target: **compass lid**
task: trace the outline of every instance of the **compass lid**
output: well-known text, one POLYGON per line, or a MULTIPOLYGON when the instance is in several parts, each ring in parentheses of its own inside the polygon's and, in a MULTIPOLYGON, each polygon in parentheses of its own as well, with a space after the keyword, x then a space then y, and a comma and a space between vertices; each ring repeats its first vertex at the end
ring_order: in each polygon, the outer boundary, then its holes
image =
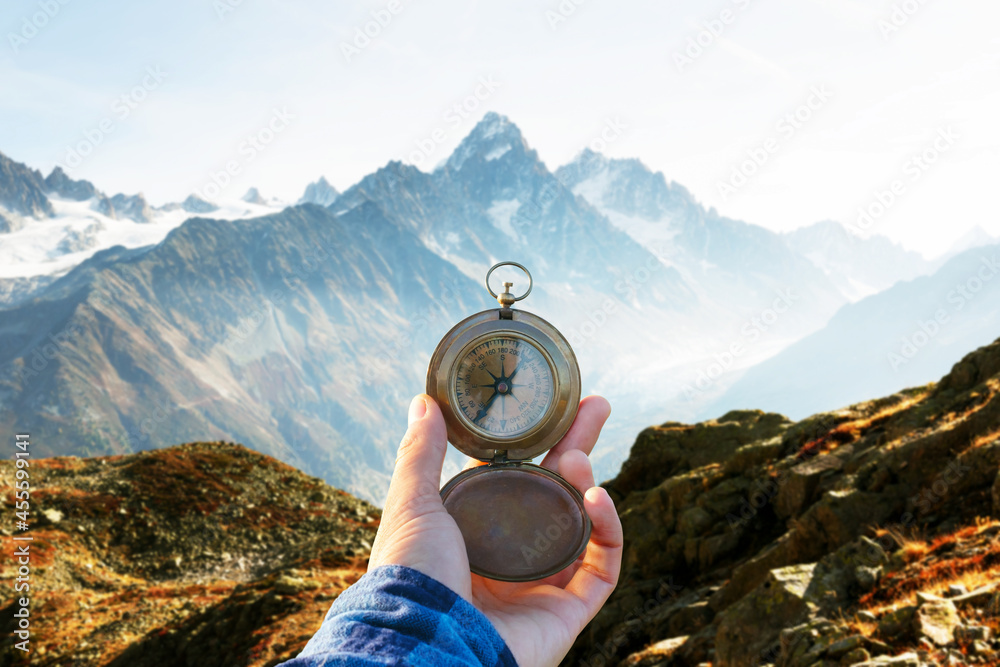
POLYGON ((572 564, 583 553, 590 538, 591 522, 585 511, 583 496, 565 480, 552 471, 532 464, 478 465, 451 479, 441 492, 443 503, 463 534, 472 572, 493 579, 508 581, 532 581, 557 573, 572 564))

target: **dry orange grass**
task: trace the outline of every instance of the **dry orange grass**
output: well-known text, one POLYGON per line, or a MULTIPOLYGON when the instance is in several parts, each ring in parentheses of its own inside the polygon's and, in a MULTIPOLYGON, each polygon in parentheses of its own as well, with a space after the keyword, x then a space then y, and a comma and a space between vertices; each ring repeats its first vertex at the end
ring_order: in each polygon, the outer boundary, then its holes
POLYGON ((868 430, 885 422, 892 416, 909 408, 915 404, 925 399, 929 392, 923 392, 883 409, 870 416, 842 423, 818 438, 803 445, 796 457, 801 459, 831 452, 842 444, 854 442, 861 438, 868 430))
POLYGON ((917 593, 941 595, 952 585, 963 585, 971 591, 1000 581, 1000 534, 990 539, 979 538, 981 534, 1000 525, 1000 521, 990 518, 979 518, 974 524, 929 541, 917 539, 902 539, 903 560, 909 565, 905 569, 887 574, 876 589, 861 598, 858 607, 878 614, 915 602, 917 593), (975 547, 963 552, 965 545, 975 541, 975 547))

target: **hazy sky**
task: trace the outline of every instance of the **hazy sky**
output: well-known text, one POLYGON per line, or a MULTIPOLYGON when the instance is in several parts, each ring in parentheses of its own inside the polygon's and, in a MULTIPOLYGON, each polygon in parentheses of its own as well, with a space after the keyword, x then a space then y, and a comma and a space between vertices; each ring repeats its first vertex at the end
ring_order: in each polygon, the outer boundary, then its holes
POLYGON ((857 225, 859 206, 885 212, 861 224, 931 255, 977 224, 1000 236, 996 206, 1000 151, 1000 4, 992 0, 757 0, 614 2, 610 0, 321 2, 301 0, 159 0, 153 1, 7 0, 2 11, 3 45, 0 49, 0 151, 47 173, 57 163, 76 165, 70 173, 110 193, 143 191, 155 205, 180 199, 206 185, 231 162, 239 170, 223 194, 238 197, 250 186, 292 201, 321 173, 342 190, 391 159, 419 160, 425 170, 445 158, 486 109, 498 110, 517 124, 551 170, 569 160, 613 122, 623 129, 603 150, 612 157, 638 157, 725 214, 782 231, 827 218, 857 225), (377 34, 366 46, 356 35, 377 18, 367 29, 377 34), (472 110, 462 116, 453 108, 464 100, 472 110), (68 153, 81 145, 86 157, 68 153))

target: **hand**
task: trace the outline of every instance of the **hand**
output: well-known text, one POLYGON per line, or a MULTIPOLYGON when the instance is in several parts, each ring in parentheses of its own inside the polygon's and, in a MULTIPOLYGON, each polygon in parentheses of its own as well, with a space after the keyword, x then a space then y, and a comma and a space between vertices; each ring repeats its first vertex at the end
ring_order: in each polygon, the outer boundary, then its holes
POLYGON ((596 487, 588 457, 611 410, 607 400, 595 395, 582 400, 577 416, 566 436, 546 455, 541 465, 559 473, 585 496, 585 507, 594 527, 585 553, 567 569, 540 581, 514 583, 491 580, 470 573, 464 541, 456 523, 444 508, 439 493, 441 473, 447 444, 446 428, 440 409, 428 395, 418 395, 411 403, 408 417, 409 427, 401 442, 380 526, 372 549, 369 568, 395 563, 413 568, 441 582, 473 604, 490 619, 522 667, 558 664, 585 626, 602 607, 617 583, 622 555, 622 528, 613 503, 604 488, 596 487))

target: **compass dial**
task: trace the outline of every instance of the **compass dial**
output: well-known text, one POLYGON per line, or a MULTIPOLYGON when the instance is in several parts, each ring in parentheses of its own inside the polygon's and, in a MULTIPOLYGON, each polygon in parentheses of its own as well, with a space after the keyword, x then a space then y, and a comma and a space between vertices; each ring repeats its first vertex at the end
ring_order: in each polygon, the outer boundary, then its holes
POLYGON ((458 363, 454 386, 457 404, 462 413, 472 425, 494 437, 510 437, 520 435, 530 430, 542 420, 553 400, 553 372, 547 359, 535 345, 523 338, 503 334, 485 339, 474 345, 458 363))

